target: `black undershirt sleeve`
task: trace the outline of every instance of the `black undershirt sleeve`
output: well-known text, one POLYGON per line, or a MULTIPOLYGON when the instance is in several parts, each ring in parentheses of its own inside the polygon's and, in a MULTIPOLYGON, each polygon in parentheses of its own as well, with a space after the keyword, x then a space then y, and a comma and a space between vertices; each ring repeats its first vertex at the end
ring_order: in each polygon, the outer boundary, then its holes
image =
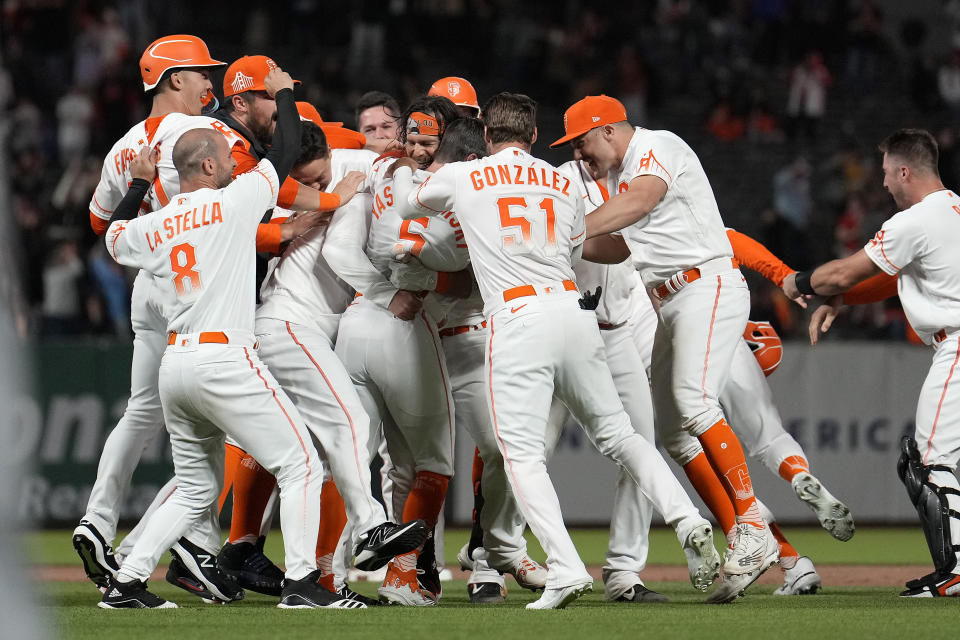
POLYGON ((131 220, 137 217, 143 200, 146 195, 151 183, 145 179, 135 178, 131 183, 127 192, 113 213, 109 221, 108 225, 120 220, 131 220))
POLYGON ((300 116, 297 112, 292 89, 283 89, 276 93, 275 98, 277 105, 277 122, 271 147, 266 157, 273 165, 279 177, 279 182, 283 183, 297 158, 299 154, 301 127, 300 116))

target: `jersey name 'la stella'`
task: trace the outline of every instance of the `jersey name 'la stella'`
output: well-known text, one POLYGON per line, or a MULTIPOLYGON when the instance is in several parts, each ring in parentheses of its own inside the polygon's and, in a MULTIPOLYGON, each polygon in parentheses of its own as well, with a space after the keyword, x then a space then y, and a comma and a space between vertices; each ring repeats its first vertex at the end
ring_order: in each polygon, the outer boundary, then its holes
POLYGON ((159 229, 153 231, 152 242, 149 231, 145 234, 148 246, 153 253, 162 243, 164 239, 169 240, 178 234, 205 226, 223 222, 221 207, 220 203, 216 201, 209 205, 205 203, 202 207, 196 207, 190 210, 163 219, 163 228, 166 233, 164 238, 161 234, 159 229))

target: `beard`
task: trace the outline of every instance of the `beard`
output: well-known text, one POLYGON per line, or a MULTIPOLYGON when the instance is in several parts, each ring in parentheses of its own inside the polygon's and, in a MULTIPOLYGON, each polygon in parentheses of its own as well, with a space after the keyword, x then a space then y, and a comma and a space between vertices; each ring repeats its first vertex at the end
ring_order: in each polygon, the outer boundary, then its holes
POLYGON ((260 144, 269 145, 272 141, 274 121, 272 119, 265 122, 252 122, 249 127, 251 132, 260 144))

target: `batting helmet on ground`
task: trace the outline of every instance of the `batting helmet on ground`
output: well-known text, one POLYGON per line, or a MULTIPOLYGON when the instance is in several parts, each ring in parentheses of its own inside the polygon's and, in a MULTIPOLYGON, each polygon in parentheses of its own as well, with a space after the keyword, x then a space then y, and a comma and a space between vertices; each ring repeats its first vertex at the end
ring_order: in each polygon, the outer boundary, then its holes
POLYGON ((227 63, 212 59, 206 45, 203 40, 195 36, 182 34, 164 36, 156 40, 147 47, 140 59, 140 69, 145 91, 149 91, 157 86, 166 71, 179 68, 223 66, 227 63))
POLYGON ((769 322, 760 322, 748 321, 743 337, 751 349, 765 375, 769 376, 779 365, 782 359, 782 342, 774 329, 769 322))

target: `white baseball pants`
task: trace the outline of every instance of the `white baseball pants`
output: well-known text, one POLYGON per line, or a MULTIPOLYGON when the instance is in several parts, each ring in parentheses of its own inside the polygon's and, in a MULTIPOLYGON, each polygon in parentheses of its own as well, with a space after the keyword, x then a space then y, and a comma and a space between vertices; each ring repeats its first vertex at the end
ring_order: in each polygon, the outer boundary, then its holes
POLYGON ((547 553, 548 588, 559 588, 591 580, 565 528, 557 496, 546 470, 545 450, 548 413, 554 392, 577 419, 599 451, 624 467, 669 524, 675 527, 681 542, 704 521, 653 444, 635 432, 619 398, 609 370, 594 313, 579 309, 577 292, 560 292, 552 294, 525 297, 516 312, 505 308, 493 313, 488 321, 490 332, 486 370, 489 387, 491 417, 509 480, 526 521, 547 553))
POLYGON ((278 479, 281 499, 281 523, 286 553, 286 578, 297 580, 316 569, 315 551, 319 520, 323 467, 310 438, 310 434, 299 413, 253 349, 252 335, 246 346, 241 340, 226 344, 198 344, 186 335, 187 346, 167 346, 160 370, 160 393, 171 442, 178 485, 172 496, 155 511, 121 569, 124 574, 146 581, 164 552, 187 531, 206 519, 214 529, 213 549, 218 548, 217 501, 223 481, 224 437, 228 433, 278 479))
POLYGON ((386 518, 383 508, 372 496, 368 446, 369 420, 349 376, 333 350, 330 338, 322 330, 280 320, 260 318, 256 324, 258 354, 293 402, 319 444, 324 466, 332 476, 343 499, 349 523, 356 536, 384 522, 386 518))

